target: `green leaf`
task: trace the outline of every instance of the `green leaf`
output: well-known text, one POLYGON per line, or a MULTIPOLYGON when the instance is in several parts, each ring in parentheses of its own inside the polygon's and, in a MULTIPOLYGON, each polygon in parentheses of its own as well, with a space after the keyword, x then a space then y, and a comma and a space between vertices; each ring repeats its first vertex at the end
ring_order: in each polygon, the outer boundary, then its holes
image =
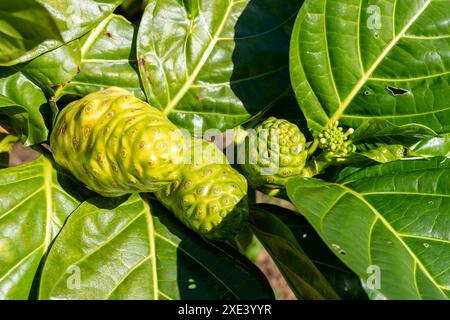
POLYGON ((277 214, 278 218, 289 228, 299 244, 311 260, 332 286, 338 295, 343 299, 353 300, 355 299, 362 300, 366 300, 367 296, 364 291, 359 277, 355 274, 339 260, 323 241, 314 229, 303 216, 292 214, 292 212, 286 212, 285 214, 281 213, 277 214))
POLYGON ((94 198, 82 204, 71 216, 52 247, 46 260, 42 276, 39 297, 43 299, 237 299, 272 299, 273 294, 267 281, 256 267, 241 256, 227 252, 213 244, 209 244, 183 226, 157 202, 149 199, 145 200, 137 194, 128 197, 116 198, 94 198))
POLYGON ((317 179, 294 178, 288 182, 287 189, 290 199, 314 227, 324 241, 335 250, 336 255, 366 282, 374 280, 373 268, 379 268, 379 282, 372 283, 376 289, 389 299, 448 299, 450 295, 450 217, 448 213, 450 209, 450 162, 441 159, 423 160, 397 161, 360 170, 333 184, 317 179))
POLYGON ((280 219, 278 215, 273 214, 268 209, 272 208, 266 205, 252 208, 249 225, 252 230, 271 256, 278 267, 297 298, 302 299, 340 299, 334 289, 306 254, 300 246, 289 228, 280 219))
POLYGON ((68 216, 78 205, 83 196, 77 191, 79 188, 66 176, 54 170, 49 160, 42 156, 36 160, 18 167, 13 167, 0 170, 0 197, 1 201, 0 206, 0 299, 25 299, 29 297, 33 282, 39 276, 37 272, 42 259, 68 216), (73 190, 70 194, 66 190, 73 190))
POLYGON ((51 96, 53 93, 52 88, 56 86, 61 86, 72 80, 79 73, 80 59, 80 52, 79 41, 75 40, 65 45, 41 55, 40 56, 25 64, 16 67, 24 74, 24 75, 42 88, 46 92, 47 96, 51 96))
POLYGON ((362 123, 351 136, 351 140, 355 143, 376 142, 391 144, 400 144, 409 146, 424 138, 435 137, 439 135, 436 132, 425 126, 417 124, 396 125, 388 121, 382 120, 370 120, 362 123))
POLYGON ((309 126, 317 135, 328 123, 338 120, 346 126, 356 128, 366 121, 379 120, 389 121, 396 125, 415 124, 424 125, 440 134, 450 131, 450 91, 448 85, 450 78, 450 26, 447 22, 450 18, 450 0, 421 0, 399 1, 392 0, 375 2, 354 0, 306 0, 297 18, 292 37, 290 55, 290 69, 292 82, 299 104, 307 119, 309 126))
POLYGON ((244 0, 188 0, 184 1, 168 0, 151 0, 145 10, 138 33, 137 50, 139 69, 145 92, 149 103, 161 109, 174 123, 191 131, 214 128, 222 131, 243 123, 253 115, 269 107, 290 89, 288 66, 289 39, 294 17, 302 1, 286 0, 273 1, 269 0, 256 1, 244 0))
POLYGON ((399 160, 405 157, 405 147, 401 145, 396 145, 374 144, 365 144, 363 145, 357 145, 357 153, 351 155, 351 158, 361 158, 359 157, 367 158, 380 163, 385 163, 393 161, 399 160))
POLYGON ((57 99, 65 94, 72 94, 81 96, 113 86, 117 86, 129 90, 138 98, 145 99, 145 95, 141 89, 135 54, 136 46, 135 40, 137 32, 136 28, 124 18, 113 14, 104 19, 100 24, 89 33, 81 38, 81 63, 79 73, 62 91, 57 93, 57 99))
POLYGON ((450 156, 450 136, 443 136, 441 137, 435 137, 425 138, 421 140, 414 145, 409 148, 411 150, 411 154, 424 157, 430 156, 428 157, 439 156, 450 156))
POLYGON ((21 0, 19 1, 1 1, 0 6, 0 24, 1 28, 0 37, 0 65, 12 65, 28 61, 43 53, 56 48, 79 37, 91 29, 112 12, 124 0, 21 0))
POLYGON ((25 145, 32 145, 47 140, 48 132, 44 119, 51 119, 52 111, 47 103, 47 99, 41 89, 23 74, 12 68, 0 68, 0 122, 3 117, 7 117, 3 121, 13 128, 14 134, 21 138, 25 145))
POLYGON ((363 168, 357 168, 347 167, 341 171, 336 181, 340 183, 342 182, 367 178, 373 178, 383 176, 393 175, 397 173, 397 171, 404 172, 422 171, 437 168, 446 168, 450 167, 450 159, 439 157, 435 157, 427 160, 406 160, 393 162, 375 166, 367 166, 363 168))

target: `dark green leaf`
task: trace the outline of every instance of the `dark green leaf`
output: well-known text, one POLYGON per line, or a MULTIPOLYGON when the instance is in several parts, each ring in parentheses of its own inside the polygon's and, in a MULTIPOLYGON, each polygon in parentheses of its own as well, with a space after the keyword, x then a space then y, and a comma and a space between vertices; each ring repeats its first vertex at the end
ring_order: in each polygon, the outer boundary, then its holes
POLYGON ((450 136, 445 136, 441 137, 435 137, 425 138, 421 140, 414 145, 409 148, 411 150, 411 154, 424 157, 443 156, 450 156, 450 136))
POLYGON ((25 145, 32 145, 47 140, 48 131, 43 118, 51 119, 52 111, 42 90, 24 75, 20 72, 18 72, 12 68, 0 68, 0 116, 6 117, 7 124, 12 127, 14 134, 20 137, 25 145))
POLYGON ((68 44, 46 53, 21 66, 17 67, 24 75, 42 88, 48 96, 51 96, 53 87, 57 86, 61 86, 72 80, 78 74, 80 63, 80 52, 79 41, 76 40, 68 44))

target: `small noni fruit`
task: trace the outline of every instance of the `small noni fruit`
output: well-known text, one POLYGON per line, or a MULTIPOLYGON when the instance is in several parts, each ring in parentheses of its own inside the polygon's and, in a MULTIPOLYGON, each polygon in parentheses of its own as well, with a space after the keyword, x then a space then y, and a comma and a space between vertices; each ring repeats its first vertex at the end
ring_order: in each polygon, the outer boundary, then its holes
POLYGON ((180 221, 200 235, 213 240, 222 241, 232 238, 242 229, 248 216, 247 189, 247 180, 229 165, 225 156, 214 144, 203 140, 193 139, 191 145, 190 160, 173 184, 155 192, 157 199, 167 207, 180 221))
POLYGON ((153 192, 172 182, 178 175, 184 164, 185 142, 185 137, 179 129, 167 119, 163 113, 135 97, 123 89, 113 87, 103 91, 92 93, 79 100, 73 102, 63 109, 58 116, 50 138, 51 148, 56 162, 71 173, 90 189, 104 196, 111 197, 133 192, 153 192))
POLYGON ((305 137, 296 125, 286 120, 270 117, 255 127, 253 133, 248 135, 245 142, 246 150, 246 158, 245 163, 241 165, 241 169, 244 174, 253 188, 264 189, 284 189, 288 179, 301 173, 305 165, 308 152, 305 145, 306 141, 305 137))

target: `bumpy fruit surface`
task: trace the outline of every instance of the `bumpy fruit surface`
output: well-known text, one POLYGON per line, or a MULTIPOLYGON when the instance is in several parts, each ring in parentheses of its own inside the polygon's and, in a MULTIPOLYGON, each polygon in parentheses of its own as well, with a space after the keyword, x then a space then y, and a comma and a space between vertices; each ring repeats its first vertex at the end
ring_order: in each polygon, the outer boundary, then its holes
POLYGON ((305 165, 307 156, 306 143, 305 137, 296 125, 286 120, 271 117, 255 127, 253 138, 250 133, 246 140, 246 161, 241 167, 251 186, 255 188, 274 189, 284 189, 289 178, 300 174, 305 165))
POLYGON ((113 87, 106 90, 90 94, 80 100, 72 102, 60 112, 50 139, 52 152, 57 163, 69 171, 89 188, 104 196, 117 196, 137 191, 142 192, 151 192, 159 189, 172 182, 178 175, 184 165, 185 137, 159 110, 136 98, 127 91, 123 89, 113 87))
POLYGON ((173 184, 154 193, 158 200, 174 213, 176 217, 188 227, 204 237, 214 240, 224 240, 232 238, 242 229, 248 216, 247 191, 247 184, 246 179, 229 165, 225 156, 215 145, 206 141, 193 139, 192 143, 190 161, 173 184))
POLYGON ((325 156, 327 160, 331 161, 334 159, 344 158, 356 151, 356 147, 353 143, 349 138, 353 133, 355 129, 351 128, 344 132, 343 128, 339 126, 339 122, 337 121, 329 124, 319 136, 319 147, 325 151, 325 156))

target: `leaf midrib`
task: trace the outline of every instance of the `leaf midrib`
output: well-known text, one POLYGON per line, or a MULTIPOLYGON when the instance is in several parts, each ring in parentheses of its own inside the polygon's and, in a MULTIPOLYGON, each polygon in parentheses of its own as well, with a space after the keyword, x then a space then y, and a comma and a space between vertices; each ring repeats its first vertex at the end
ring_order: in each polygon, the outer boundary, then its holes
POLYGON ((147 222, 148 230, 149 250, 149 254, 151 262, 153 289, 153 300, 159 300, 159 291, 158 276, 157 267, 156 250, 155 241, 156 233, 154 228, 153 219, 152 214, 151 216, 150 208, 147 202, 143 201, 144 208, 144 212, 147 222))
POLYGON ((227 9, 223 17, 219 26, 200 59, 198 63, 189 77, 175 96, 168 104, 163 111, 165 115, 168 115, 176 106, 179 102, 184 96, 190 88, 192 84, 195 80, 212 52, 225 26, 232 9, 234 5, 234 1, 229 1, 227 9))
POLYGON ((384 226, 395 236, 400 243, 406 250, 409 254, 417 266, 419 266, 422 271, 429 279, 441 293, 445 297, 447 297, 445 293, 442 291, 442 287, 437 283, 431 275, 428 270, 421 261, 411 249, 404 241, 402 237, 399 234, 392 226, 377 209, 370 204, 367 200, 356 191, 343 185, 334 184, 345 191, 345 193, 349 193, 365 204, 371 211, 377 219, 377 220, 381 221, 384 226))

